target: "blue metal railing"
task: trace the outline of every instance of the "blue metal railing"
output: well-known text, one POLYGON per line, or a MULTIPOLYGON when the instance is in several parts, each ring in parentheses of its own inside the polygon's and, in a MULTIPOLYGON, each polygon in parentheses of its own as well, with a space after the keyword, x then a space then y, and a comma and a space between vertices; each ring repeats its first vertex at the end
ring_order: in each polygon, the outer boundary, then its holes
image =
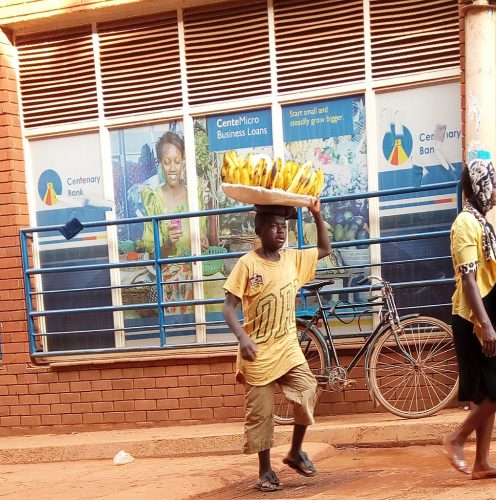
MULTIPOLYGON (((172 301, 164 301, 163 286, 169 284, 222 281, 226 278, 211 278, 163 281, 162 272, 163 266, 180 263, 206 262, 214 260, 238 258, 246 252, 229 252, 221 254, 197 255, 160 258, 160 240, 159 223, 164 220, 225 215, 253 211, 253 206, 238 207, 147 217, 107 221, 87 222, 82 225, 86 229, 151 222, 154 236, 154 259, 113 263, 108 261, 104 263, 32 268, 29 259, 30 251, 29 244, 34 233, 42 234, 59 230, 62 226, 50 226, 21 229, 21 246, 28 324, 29 345, 32 356, 119 352, 199 346, 198 342, 167 342, 170 334, 202 326, 213 327, 226 325, 222 320, 184 321, 178 324, 171 324, 166 314, 168 307, 211 306, 224 303, 224 297, 172 301), (153 266, 155 273, 155 282, 149 283, 108 285, 84 287, 71 286, 53 290, 33 289, 32 278, 36 276, 47 276, 57 273, 72 273, 140 267, 144 269, 148 266, 153 266), (157 298, 155 303, 150 301, 139 303, 102 305, 46 309, 40 306, 40 298, 45 299, 58 294, 77 293, 133 289, 138 287, 155 288, 157 298), (68 323, 73 315, 145 311, 154 311, 159 323, 101 328, 63 330, 57 329, 48 331, 40 326, 40 322, 55 317, 65 316, 68 323), (158 331, 159 345, 124 346, 120 347, 73 348, 53 350, 41 345, 39 341, 58 336, 98 334, 116 332, 127 334, 151 332, 153 337, 158 331)), ((321 198, 322 204, 351 200, 430 191, 458 187, 458 210, 460 206, 459 182, 455 181, 419 187, 410 187, 321 198)), ((445 237, 449 235, 449 229, 338 242, 332 244, 337 249, 360 245, 365 246, 445 237)), ((362 265, 346 265, 321 269, 318 271, 330 273, 376 266, 388 266, 449 259, 447 256, 379 262, 362 265)), ((396 289, 449 285, 453 285, 453 278, 399 282, 392 284, 396 289)), ((339 286, 331 290, 333 295, 355 294, 369 290, 368 286, 339 286)), ((299 248, 308 247, 304 244, 302 210, 298 209, 297 238, 299 248)), ((307 314, 306 294, 304 290, 300 295, 303 305, 301 314, 307 314)), ((445 303, 413 306, 417 308, 447 307, 445 303)), ((204 343, 218 345, 230 345, 235 343, 229 340, 204 343)), ((413 308, 405 305, 404 310, 413 308)))

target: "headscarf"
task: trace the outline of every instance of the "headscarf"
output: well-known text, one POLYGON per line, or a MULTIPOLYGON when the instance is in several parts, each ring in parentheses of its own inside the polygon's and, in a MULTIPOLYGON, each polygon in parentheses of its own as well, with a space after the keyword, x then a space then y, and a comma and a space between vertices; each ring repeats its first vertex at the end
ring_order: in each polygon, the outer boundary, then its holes
MULTIPOLYGON (((471 182, 472 189, 479 205, 486 214, 492 206, 492 199, 493 193, 496 189, 496 177, 493 165, 491 160, 481 159, 474 159, 469 162, 467 166, 471 182)), ((491 260, 496 261, 496 235, 494 229, 487 219, 468 201, 466 201, 463 209, 473 215, 481 225, 482 230, 483 250, 487 261, 491 260)))

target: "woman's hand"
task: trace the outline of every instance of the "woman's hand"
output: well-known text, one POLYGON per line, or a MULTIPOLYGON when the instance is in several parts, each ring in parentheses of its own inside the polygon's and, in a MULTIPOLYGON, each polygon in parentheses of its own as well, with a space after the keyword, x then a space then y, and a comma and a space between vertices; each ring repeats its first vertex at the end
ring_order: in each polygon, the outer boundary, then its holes
POLYGON ((173 229, 169 229, 168 234, 168 239, 170 243, 170 246, 174 246, 182 236, 183 235, 182 230, 183 229, 177 228, 173 229))
POLYGON ((206 235, 202 235, 201 238, 201 247, 202 251, 204 251, 208 249, 210 245, 209 242, 209 241, 206 235))
POLYGON ((483 325, 481 329, 482 339, 483 344, 481 349, 486 357, 492 357, 496 356, 496 333, 491 323, 487 324, 488 325, 483 325))

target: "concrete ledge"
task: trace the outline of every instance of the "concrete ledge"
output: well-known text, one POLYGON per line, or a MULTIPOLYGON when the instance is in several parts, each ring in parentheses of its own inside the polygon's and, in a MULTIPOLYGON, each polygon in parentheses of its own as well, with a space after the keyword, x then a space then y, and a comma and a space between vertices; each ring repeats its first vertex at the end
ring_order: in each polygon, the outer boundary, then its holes
MULTIPOLYGON (((243 439, 243 423, 214 424, 75 433, 66 435, 45 435, 0 437, 0 463, 9 464, 111 459, 119 450, 123 449, 135 457, 146 458, 240 453, 243 439)), ((443 436, 458 425, 467 416, 463 409, 449 409, 431 417, 411 420, 400 418, 387 413, 351 415, 320 418, 315 425, 310 427, 307 433, 306 441, 328 444, 339 447, 351 446, 382 447, 440 443, 443 436)), ((276 426, 275 441, 276 446, 291 442, 292 426, 276 426)))

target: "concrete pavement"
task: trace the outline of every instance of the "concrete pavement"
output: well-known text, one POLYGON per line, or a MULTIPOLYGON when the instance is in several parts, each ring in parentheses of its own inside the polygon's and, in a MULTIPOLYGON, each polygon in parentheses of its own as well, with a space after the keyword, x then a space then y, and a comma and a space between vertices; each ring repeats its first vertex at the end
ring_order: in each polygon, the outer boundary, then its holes
MULTIPOLYGON (((167 458, 206 455, 233 454, 240 452, 244 427, 241 422, 212 424, 87 432, 68 434, 53 434, 22 436, 0 437, 0 464, 18 464, 109 459, 122 449, 137 458, 167 458)), ((305 441, 343 447, 351 446, 374 447, 401 446, 419 444, 439 444, 442 437, 459 424, 467 414, 462 408, 443 410, 435 416, 419 419, 403 419, 387 413, 379 413, 322 417, 308 431, 305 441)), ((292 426, 276 426, 276 447, 290 442, 292 426)))

